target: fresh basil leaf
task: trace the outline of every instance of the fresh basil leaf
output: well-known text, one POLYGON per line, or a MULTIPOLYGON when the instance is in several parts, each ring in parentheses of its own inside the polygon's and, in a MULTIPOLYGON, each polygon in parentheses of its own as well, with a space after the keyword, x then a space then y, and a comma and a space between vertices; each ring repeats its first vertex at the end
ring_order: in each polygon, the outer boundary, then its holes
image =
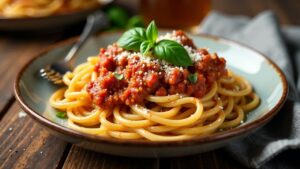
POLYGON ((125 77, 124 76, 123 74, 116 73, 115 71, 114 75, 116 79, 121 80, 125 77))
POLYGON ((158 32, 157 27, 154 21, 152 21, 148 26, 146 30, 147 39, 151 42, 155 43, 156 40, 158 36, 158 32))
POLYGON ((143 54, 144 54, 148 53, 151 49, 152 47, 153 49, 154 44, 149 41, 145 41, 141 44, 140 48, 140 52, 143 54))
POLYGON ((197 82, 198 78, 198 74, 196 73, 192 74, 190 74, 188 75, 188 79, 191 83, 195 84, 197 82))
POLYGON ((128 50, 132 50, 137 51, 140 49, 140 46, 143 41, 147 40, 145 29, 141 28, 134 28, 125 32, 118 41, 118 45, 123 48, 128 50))
POLYGON ((162 59, 168 62, 177 66, 189 66, 193 63, 184 47, 178 43, 174 41, 170 40, 160 40, 154 47, 154 55, 155 55, 160 59, 162 59))
POLYGON ((65 119, 66 117, 67 119, 67 116, 65 112, 58 112, 60 111, 56 112, 56 116, 59 118, 65 119))

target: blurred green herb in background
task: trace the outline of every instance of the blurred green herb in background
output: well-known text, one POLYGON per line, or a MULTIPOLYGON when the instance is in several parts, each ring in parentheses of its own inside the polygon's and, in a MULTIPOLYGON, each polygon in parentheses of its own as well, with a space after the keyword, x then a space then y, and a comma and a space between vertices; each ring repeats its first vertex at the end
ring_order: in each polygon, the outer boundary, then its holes
POLYGON ((132 17, 128 20, 128 22, 126 28, 128 29, 136 27, 145 27, 144 21, 143 20, 141 16, 137 15, 132 17))
POLYGON ((141 16, 137 15, 130 17, 130 16, 129 12, 125 9, 121 7, 117 6, 110 6, 105 9, 104 10, 110 21, 110 27, 107 29, 111 31, 113 30, 124 29, 129 29, 135 27, 145 27, 144 22, 141 16))

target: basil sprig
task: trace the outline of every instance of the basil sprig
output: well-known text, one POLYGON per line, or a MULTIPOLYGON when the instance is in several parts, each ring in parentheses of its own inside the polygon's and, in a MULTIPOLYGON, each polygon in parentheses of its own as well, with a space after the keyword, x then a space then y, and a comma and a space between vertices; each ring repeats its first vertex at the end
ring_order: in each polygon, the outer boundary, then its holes
POLYGON ((181 45, 174 41, 170 40, 160 40, 154 47, 154 54, 160 59, 166 60, 168 62, 178 66, 188 66, 192 64, 192 62, 187 52, 181 45))
POLYGON ((140 52, 144 54, 148 53, 154 46, 154 43, 153 43, 149 41, 145 41, 141 43, 140 48, 140 52))
POLYGON ((156 25, 154 21, 152 21, 148 26, 146 30, 146 32, 147 40, 151 42, 151 43, 155 43, 158 36, 158 31, 156 25))
POLYGON ((152 21, 148 26, 146 30, 142 28, 134 28, 129 30, 124 33, 118 41, 119 46, 125 49, 135 51, 139 51, 144 54, 151 53, 159 59, 161 59, 167 61, 167 62, 177 66, 189 66, 193 63, 184 47, 180 44, 175 41, 169 40, 162 40, 158 42, 156 42, 158 35, 158 30, 156 26, 154 21, 152 21))
POLYGON ((141 43, 147 40, 146 34, 144 29, 142 28, 134 28, 125 32, 118 41, 119 46, 125 49, 129 50, 138 51, 140 48, 141 43))

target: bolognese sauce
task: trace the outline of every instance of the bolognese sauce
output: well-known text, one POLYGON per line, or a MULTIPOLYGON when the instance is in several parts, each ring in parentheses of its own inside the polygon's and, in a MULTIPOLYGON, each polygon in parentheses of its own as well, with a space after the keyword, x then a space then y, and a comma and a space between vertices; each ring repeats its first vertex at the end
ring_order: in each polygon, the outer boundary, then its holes
POLYGON ((150 95, 163 96, 175 94, 182 94, 199 98, 203 97, 207 93, 214 82, 223 76, 227 74, 225 59, 221 58, 216 54, 210 54, 205 48, 197 49, 192 40, 185 35, 182 31, 174 31, 174 32, 159 39, 170 39, 175 40, 185 48, 193 61, 193 66, 183 67, 174 66, 164 61, 140 53, 124 50, 116 44, 111 45, 106 48, 101 48, 99 54, 100 60, 95 67, 94 70, 98 75, 98 79, 89 83, 87 89, 94 103, 95 104, 101 107, 108 107, 112 108, 116 105, 124 105, 143 104, 145 97, 150 95), (194 82, 189 79, 190 75, 194 76, 194 82))

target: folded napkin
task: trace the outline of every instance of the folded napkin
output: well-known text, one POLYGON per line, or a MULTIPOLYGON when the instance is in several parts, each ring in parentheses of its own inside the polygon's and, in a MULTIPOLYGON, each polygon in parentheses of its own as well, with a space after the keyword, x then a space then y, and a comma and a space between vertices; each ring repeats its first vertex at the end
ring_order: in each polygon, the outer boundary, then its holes
POLYGON ((300 87, 300 28, 294 27, 280 27, 278 23, 276 15, 271 10, 260 14, 252 19, 242 16, 230 16, 215 12, 211 12, 202 23, 200 27, 200 32, 225 37, 239 42, 249 46, 263 53, 276 63, 283 71, 287 78, 289 85, 289 92, 288 99, 284 106, 271 122, 253 134, 243 139, 230 144, 226 149, 236 158, 246 166, 254 168, 274 169, 279 168, 292 168, 299 167, 300 164, 292 165, 289 159, 295 159, 295 153, 300 161, 300 103, 299 99, 300 87))

